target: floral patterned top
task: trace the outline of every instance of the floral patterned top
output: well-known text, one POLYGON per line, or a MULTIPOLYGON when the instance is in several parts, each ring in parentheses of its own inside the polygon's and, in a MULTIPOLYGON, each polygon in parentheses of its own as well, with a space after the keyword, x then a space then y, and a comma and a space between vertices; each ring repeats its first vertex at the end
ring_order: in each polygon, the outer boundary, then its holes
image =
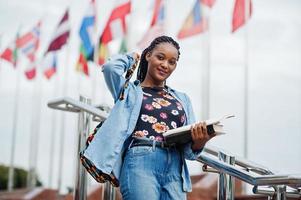
POLYGON ((169 94, 167 90, 163 87, 143 87, 143 99, 139 117, 137 122, 136 127, 132 135, 136 137, 146 137, 158 141, 164 141, 162 134, 168 130, 183 126, 186 118, 185 112, 180 102, 175 98, 169 94))

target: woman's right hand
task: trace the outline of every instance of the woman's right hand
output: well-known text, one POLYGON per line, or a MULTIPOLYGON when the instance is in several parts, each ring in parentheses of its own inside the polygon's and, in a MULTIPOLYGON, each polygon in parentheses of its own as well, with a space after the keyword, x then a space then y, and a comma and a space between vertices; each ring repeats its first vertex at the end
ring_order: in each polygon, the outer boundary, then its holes
POLYGON ((140 54, 136 52, 133 52, 133 57, 135 60, 139 60, 140 58, 140 54))

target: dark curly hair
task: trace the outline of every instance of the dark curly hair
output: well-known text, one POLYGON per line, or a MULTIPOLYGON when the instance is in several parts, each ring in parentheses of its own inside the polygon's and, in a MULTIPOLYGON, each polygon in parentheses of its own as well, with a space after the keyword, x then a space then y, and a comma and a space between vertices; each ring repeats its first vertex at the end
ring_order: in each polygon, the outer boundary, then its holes
POLYGON ((178 43, 172 38, 168 36, 160 36, 156 38, 155 38, 146 49, 142 52, 140 62, 138 69, 137 76, 137 80, 140 80, 138 81, 143 82, 146 76, 148 67, 148 62, 146 59, 146 54, 150 52, 158 45, 162 43, 169 43, 173 45, 178 51, 178 56, 177 60, 179 59, 180 53, 180 47, 178 43))

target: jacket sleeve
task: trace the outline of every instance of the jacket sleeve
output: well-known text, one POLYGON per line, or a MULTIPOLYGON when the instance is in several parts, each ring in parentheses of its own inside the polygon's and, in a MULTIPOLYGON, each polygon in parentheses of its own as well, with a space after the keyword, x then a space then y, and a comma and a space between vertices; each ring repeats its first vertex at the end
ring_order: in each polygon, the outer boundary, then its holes
POLYGON ((103 72, 105 81, 113 97, 115 102, 117 101, 122 88, 125 82, 125 79, 123 75, 132 65, 134 62, 133 54, 125 54, 123 55, 119 54, 121 55, 116 55, 109 58, 107 62, 103 65, 102 72, 103 72))
MULTIPOLYGON (((196 151, 193 151, 192 148, 192 142, 185 144, 184 147, 184 155, 185 159, 192 160, 193 160, 197 159, 201 152, 202 152, 203 148, 196 151)), ((187 105, 187 119, 188 124, 196 123, 195 122, 195 117, 192 106, 191 102, 189 97, 185 94, 185 101, 187 105)))

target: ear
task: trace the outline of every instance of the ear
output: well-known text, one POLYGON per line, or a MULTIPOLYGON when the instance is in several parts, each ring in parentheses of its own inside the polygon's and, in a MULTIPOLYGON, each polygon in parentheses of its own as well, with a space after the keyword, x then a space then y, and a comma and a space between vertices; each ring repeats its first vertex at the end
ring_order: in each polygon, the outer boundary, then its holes
POLYGON ((149 61, 151 54, 151 52, 147 52, 145 56, 147 63, 149 61))

